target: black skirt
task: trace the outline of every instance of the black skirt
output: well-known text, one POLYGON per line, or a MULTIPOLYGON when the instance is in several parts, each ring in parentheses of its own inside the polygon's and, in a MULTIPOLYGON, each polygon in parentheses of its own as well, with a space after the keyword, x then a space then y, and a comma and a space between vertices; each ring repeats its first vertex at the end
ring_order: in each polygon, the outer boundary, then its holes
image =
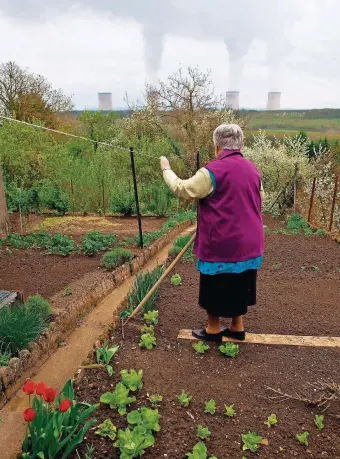
POLYGON ((207 311, 210 315, 229 318, 240 316, 246 314, 249 306, 256 304, 256 292, 257 270, 248 270, 241 273, 224 273, 213 275, 200 274, 199 305, 207 311))

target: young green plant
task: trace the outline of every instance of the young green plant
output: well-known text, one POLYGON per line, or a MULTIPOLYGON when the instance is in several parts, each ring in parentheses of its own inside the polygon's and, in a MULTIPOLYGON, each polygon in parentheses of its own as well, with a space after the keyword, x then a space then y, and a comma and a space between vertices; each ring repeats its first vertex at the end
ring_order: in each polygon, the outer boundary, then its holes
POLYGON ((320 430, 324 429, 325 425, 324 427, 324 416, 322 415, 317 415, 316 413, 315 417, 314 422, 317 428, 320 430))
POLYGON ((194 349, 197 353, 202 354, 206 353, 209 349, 209 345, 208 345, 202 341, 199 341, 195 343, 194 342, 193 347, 194 349))
POLYGON ((96 431, 96 435, 103 437, 108 437, 111 441, 115 440, 116 436, 117 428, 113 424, 111 420, 110 419, 106 419, 103 423, 98 426, 96 431))
POLYGON ((100 398, 100 402, 105 404, 109 404, 111 409, 116 409, 120 415, 124 415, 127 410, 127 406, 136 401, 136 397, 132 396, 131 398, 129 395, 129 389, 125 387, 123 383, 118 383, 115 388, 115 392, 108 392, 103 394, 100 398))
POLYGON ((97 364, 101 365, 99 364, 105 365, 105 367, 107 371, 109 376, 113 376, 113 368, 110 364, 110 363, 112 359, 119 349, 119 346, 114 346, 110 348, 108 346, 106 342, 104 342, 103 347, 99 348, 96 349, 96 354, 97 364))
POLYGON ((141 337, 139 345, 140 348, 149 350, 153 349, 156 345, 157 344, 156 337, 153 335, 149 333, 148 333, 141 335, 141 337))
POLYGON ((263 439, 261 436, 254 432, 248 432, 248 434, 242 434, 243 450, 244 451, 250 450, 252 452, 257 452, 260 447, 262 443, 263 439))
POLYGON ((197 436, 200 440, 204 440, 210 437, 211 435, 211 433, 208 428, 203 426, 204 425, 198 425, 197 430, 197 436))
POLYGON ((296 435, 296 438, 301 445, 308 447, 308 441, 309 435, 310 435, 308 431, 306 431, 304 432, 296 435))
POLYGON ((231 342, 227 342, 219 347, 220 352, 227 357, 232 358, 236 358, 240 351, 239 349, 239 345, 235 344, 231 342))
POLYGON ((278 421, 277 416, 277 415, 273 413, 274 414, 272 414, 268 417, 267 421, 266 421, 263 423, 269 427, 267 428, 269 428, 276 425, 278 421))
POLYGON ((227 417, 231 417, 231 418, 235 416, 236 415, 236 411, 234 409, 234 405, 224 405, 225 411, 225 413, 224 413, 227 417))
POLYGON ((122 382, 130 391, 135 392, 143 387, 143 370, 140 370, 136 371, 135 369, 127 370, 128 369, 123 369, 120 374, 121 374, 121 380, 122 382))
POLYGON ((183 407, 187 408, 191 402, 192 400, 192 396, 188 393, 183 390, 181 394, 177 397, 179 404, 183 407))
POLYGON ((212 415, 215 414, 216 410, 216 404, 215 400, 212 399, 206 402, 205 403, 205 407, 204 412, 212 415))

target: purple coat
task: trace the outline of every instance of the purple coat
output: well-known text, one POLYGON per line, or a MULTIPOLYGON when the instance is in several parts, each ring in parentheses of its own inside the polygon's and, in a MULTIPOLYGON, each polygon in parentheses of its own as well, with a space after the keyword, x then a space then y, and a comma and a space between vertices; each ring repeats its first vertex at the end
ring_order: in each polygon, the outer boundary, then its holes
POLYGON ((236 262, 243 261, 263 255, 264 249, 264 232, 261 211, 261 198, 260 194, 261 180, 260 173, 252 162, 244 158, 240 150, 224 150, 217 159, 208 163, 205 167, 214 174, 216 182, 216 188, 213 194, 199 201, 198 228, 193 251, 200 260, 211 262, 236 262))

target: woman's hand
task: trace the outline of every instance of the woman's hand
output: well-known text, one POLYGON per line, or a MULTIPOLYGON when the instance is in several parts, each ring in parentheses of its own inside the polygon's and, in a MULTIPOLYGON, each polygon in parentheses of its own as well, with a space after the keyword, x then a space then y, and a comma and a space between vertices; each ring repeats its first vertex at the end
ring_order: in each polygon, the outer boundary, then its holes
POLYGON ((169 169, 170 169, 170 165, 168 159, 165 157, 163 155, 160 159, 160 165, 162 170, 169 169))

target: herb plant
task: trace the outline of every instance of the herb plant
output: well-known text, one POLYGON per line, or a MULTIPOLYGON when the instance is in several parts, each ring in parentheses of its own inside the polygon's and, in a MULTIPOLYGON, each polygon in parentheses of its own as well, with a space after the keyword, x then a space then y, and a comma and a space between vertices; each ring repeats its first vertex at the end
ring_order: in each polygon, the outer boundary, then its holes
POLYGON ((121 371, 121 380, 125 387, 127 387, 130 391, 134 392, 142 388, 143 386, 143 370, 140 370, 136 371, 135 369, 127 370, 125 369, 121 371))
POLYGON ((276 425, 278 421, 277 416, 276 414, 272 414, 268 417, 267 421, 266 421, 263 423, 269 427, 269 428, 276 425))
POLYGON ((108 270, 112 270, 122 265, 127 262, 132 260, 134 256, 134 254, 131 250, 120 248, 116 248, 106 253, 105 253, 102 258, 102 265, 108 270))
POLYGON ((113 357, 119 349, 119 346, 114 346, 110 348, 108 346, 106 342, 104 342, 104 344, 102 348, 97 348, 96 353, 97 364, 104 364, 108 373, 109 377, 113 375, 113 368, 110 364, 111 361, 113 357))
POLYGON ((219 347, 220 352, 226 356, 226 357, 233 358, 237 357, 237 356, 239 353, 239 345, 235 344, 231 342, 227 342, 219 347))
POLYGON ((197 437, 202 440, 204 440, 210 437, 211 435, 211 433, 208 428, 201 425, 198 425, 197 430, 197 437))
POLYGON ((228 417, 234 417, 236 415, 236 411, 234 409, 234 405, 224 405, 225 409, 225 415, 228 417))
POLYGON ((200 341, 193 344, 193 346, 194 350, 198 353, 202 354, 206 353, 209 349, 210 348, 209 345, 208 345, 202 341, 200 341))
POLYGON ((150 334, 151 333, 149 333, 141 335, 140 344, 139 342, 139 347, 149 350, 153 349, 153 347, 155 347, 157 343, 156 341, 156 337, 155 336, 150 334))
POLYGON ((120 415, 124 415, 127 410, 127 406, 136 401, 136 396, 129 397, 129 390, 121 383, 117 383, 116 387, 114 392, 108 392, 103 394, 100 398, 100 402, 105 404, 109 404, 111 409, 116 409, 120 415))
POLYGON ((320 430, 321 430, 325 427, 323 422, 324 420, 324 416, 322 415, 315 415, 314 424, 315 422, 316 427, 320 430))
POLYGON ((206 402, 205 403, 205 408, 204 412, 212 415, 215 414, 216 410, 216 404, 215 400, 211 400, 206 402))
POLYGON ((144 314, 144 319, 147 325, 157 325, 158 323, 159 316, 159 312, 156 310, 152 311, 150 311, 144 314))
POLYGON ((305 446, 308 447, 308 441, 309 435, 310 435, 308 431, 306 431, 304 432, 296 435, 296 439, 298 440, 300 444, 305 446))
POLYGON ((263 438, 256 433, 252 432, 248 432, 248 434, 242 434, 243 450, 244 451, 249 450, 252 452, 257 452, 263 440, 263 438))
POLYGON ((97 427, 96 434, 102 437, 107 437, 111 439, 111 440, 115 440, 116 436, 117 428, 113 424, 111 420, 107 418, 104 422, 97 427))
POLYGON ((182 391, 182 393, 177 397, 179 404, 183 407, 187 408, 191 402, 192 400, 192 396, 189 395, 191 394, 184 392, 186 391, 182 391))

